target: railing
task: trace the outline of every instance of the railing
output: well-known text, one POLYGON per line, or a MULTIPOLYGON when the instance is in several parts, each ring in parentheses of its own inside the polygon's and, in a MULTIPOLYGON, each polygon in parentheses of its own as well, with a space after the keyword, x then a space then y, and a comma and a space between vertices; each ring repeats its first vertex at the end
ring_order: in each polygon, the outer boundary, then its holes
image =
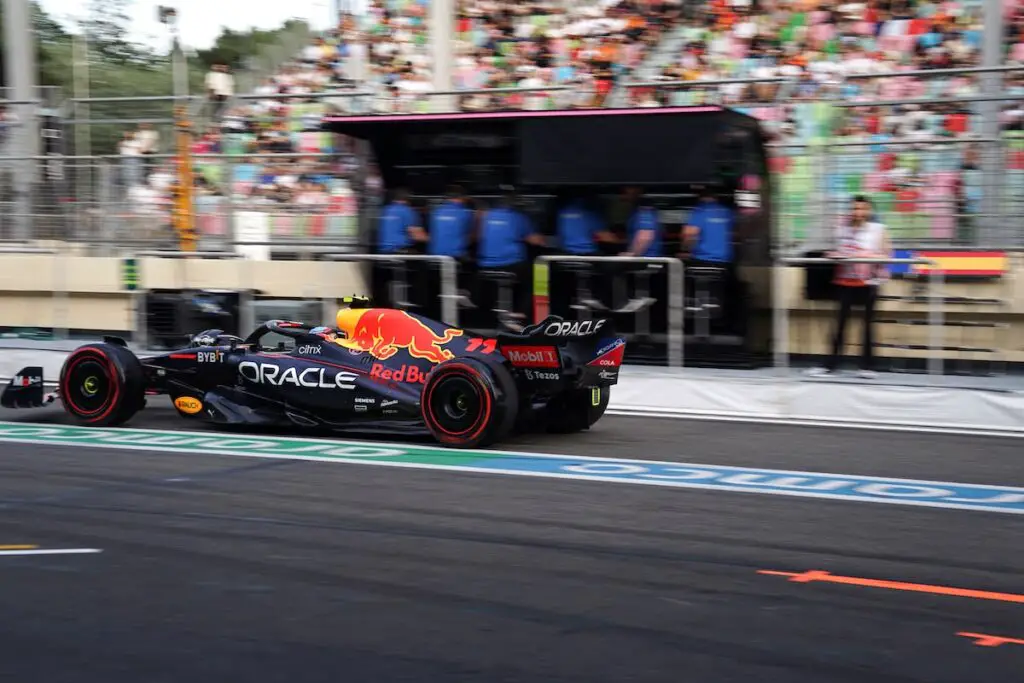
POLYGON ((669 299, 667 303, 668 317, 667 340, 666 346, 668 365, 672 367, 682 367, 684 362, 684 324, 685 290, 683 264, 679 259, 663 257, 588 256, 564 255, 552 256, 540 256, 535 262, 536 265, 544 266, 549 263, 565 263, 569 262, 588 263, 647 264, 651 265, 658 264, 666 266, 668 271, 668 289, 669 299))
MULTIPOLYGON (((260 263, 235 251, 248 243, 228 244, 228 251, 127 250, 118 269, 129 264, 131 273, 118 288, 112 289, 111 259, 83 260, 65 250, 12 243, 0 243, 6 273, 0 274, 0 295, 9 314, 2 322, 6 328, 50 328, 59 340, 69 337, 69 327, 117 330, 117 316, 130 321, 130 337, 141 347, 151 342, 144 304, 153 291, 231 291, 239 298, 239 328, 252 328, 256 297, 317 302, 324 319, 331 320, 338 301, 345 295, 388 292, 376 299, 377 305, 411 310, 445 322, 483 331, 491 328, 478 324, 480 314, 496 318, 498 331, 503 323, 499 309, 475 309, 477 294, 460 292, 457 261, 445 256, 342 253, 329 247, 311 248, 307 257, 317 259, 288 270, 283 263, 260 263), (403 263, 406 274, 385 271, 383 281, 368 279, 357 269, 337 270, 342 262, 380 264, 403 263), (104 308, 105 323, 80 313, 116 301, 119 294, 125 314, 104 308), (40 288, 53 293, 49 305, 29 293, 40 288), (72 297, 91 302, 73 311, 69 306, 72 297), (237 262, 232 268, 217 267, 215 262, 227 259, 237 262), (470 311, 477 322, 463 320, 462 309, 470 311), (426 272, 429 287, 416 289, 426 272), (158 265, 162 260, 176 260, 177 266, 158 265), (427 271, 418 266, 432 264, 440 270, 427 271)), ((926 258, 853 259, 783 258, 774 269, 773 301, 762 310, 772 316, 773 365, 784 375, 790 368, 790 352, 805 353, 814 345, 805 336, 792 343, 790 337, 807 323, 796 323, 791 313, 804 307, 787 303, 793 288, 783 282, 794 267, 848 263, 926 266, 927 293, 906 295, 905 288, 895 286, 878 299, 903 303, 887 313, 876 308, 876 325, 900 323, 898 344, 876 343, 876 349, 894 349, 898 352, 877 354, 894 365, 922 357, 904 353, 922 351, 929 376, 947 373, 947 362, 960 362, 966 353, 1005 354, 1014 347, 983 349, 977 344, 947 344, 947 328, 1010 327, 994 320, 1011 311, 947 312, 946 306, 978 305, 991 307, 1000 302, 990 297, 946 296, 947 283, 943 270, 926 258), (911 339, 921 327, 927 327, 927 343, 911 339)), ((684 277, 702 275, 674 258, 614 257, 561 255, 536 258, 533 266, 551 271, 565 263, 663 266, 656 289, 630 289, 626 306, 613 294, 582 297, 574 279, 549 277, 550 300, 563 300, 581 318, 612 317, 633 346, 634 360, 677 368, 693 364, 693 350, 705 352, 709 342, 698 329, 705 301, 699 287, 691 290, 684 277), (641 322, 644 308, 633 305, 650 294, 657 297, 649 307, 665 314, 651 329, 641 322), (636 358, 637 345, 655 349, 636 358), (692 320, 695 332, 692 336, 685 328, 692 320)), ((610 282, 628 282, 629 273, 614 268, 601 276, 610 282)), ((814 335, 827 335, 824 319, 819 308, 814 335)), ((516 310, 536 322, 544 313, 516 310)))

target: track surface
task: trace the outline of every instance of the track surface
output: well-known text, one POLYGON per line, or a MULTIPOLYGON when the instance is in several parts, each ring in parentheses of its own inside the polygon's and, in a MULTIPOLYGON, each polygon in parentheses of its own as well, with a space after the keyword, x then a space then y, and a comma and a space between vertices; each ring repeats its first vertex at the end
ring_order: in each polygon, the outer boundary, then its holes
MULTIPOLYGON (((97 682, 300 681, 610 681, 954 682, 1015 679, 1024 668, 1024 645, 976 646, 960 630, 1024 639, 1024 605, 815 582, 798 584, 757 570, 826 570, 832 574, 1024 594, 1024 523, 1020 516, 649 487, 302 462, 0 444, 0 544, 101 548, 101 555, 0 557, 0 679, 97 682)), ((608 417, 579 438, 528 437, 504 446, 513 449, 1024 486, 1020 440, 608 417)), ((157 408, 131 426, 170 429, 184 425, 170 411, 157 408)), ((14 414, 0 410, 0 420, 64 421, 58 409, 14 414)))

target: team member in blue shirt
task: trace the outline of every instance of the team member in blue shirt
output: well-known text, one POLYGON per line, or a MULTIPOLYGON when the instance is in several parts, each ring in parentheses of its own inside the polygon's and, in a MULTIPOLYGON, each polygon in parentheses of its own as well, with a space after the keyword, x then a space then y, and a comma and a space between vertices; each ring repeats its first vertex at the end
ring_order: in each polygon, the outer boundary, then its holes
POLYGON ((696 261, 725 266, 731 265, 733 261, 733 234, 735 226, 735 215, 733 210, 720 202, 711 188, 702 188, 699 204, 691 211, 684 228, 684 245, 691 250, 691 258, 696 261))
POLYGON ((601 216, 595 211, 580 197, 574 197, 569 200, 558 213, 556 231, 558 244, 562 252, 573 255, 593 255, 598 253, 597 241, 606 242, 614 240, 614 236, 608 231, 601 216))
POLYGON ((460 187, 454 185, 449 191, 446 200, 434 207, 430 214, 428 254, 450 256, 463 261, 469 256, 469 245, 475 240, 474 229, 474 212, 466 203, 465 195, 460 187))
POLYGON ((636 187, 627 189, 626 198, 633 210, 627 222, 627 232, 628 248, 620 255, 625 256, 658 257, 662 256, 662 232, 657 210, 644 200, 641 189, 636 187))
MULTIPOLYGON (((742 334, 746 324, 745 298, 734 265, 735 254, 733 246, 736 217, 733 209, 719 201, 713 187, 703 187, 698 205, 694 207, 687 219, 683 233, 683 246, 690 250, 689 266, 714 266, 722 269, 722 277, 707 282, 708 295, 724 303, 726 320, 736 333, 742 334)), ((687 291, 696 291, 698 282, 687 277, 687 291)))
POLYGON ((423 229, 419 214, 410 204, 408 192, 403 188, 398 188, 393 193, 392 201, 382 209, 378 233, 378 253, 383 254, 410 253, 415 243, 424 243, 427 239, 426 233, 423 229))
POLYGON ((546 240, 536 232, 533 222, 518 208, 515 194, 509 190, 497 206, 484 212, 481 219, 478 252, 478 266, 483 271, 492 270, 516 273, 513 304, 514 311, 524 316, 530 308, 530 301, 532 265, 529 258, 527 245, 543 246, 546 240))

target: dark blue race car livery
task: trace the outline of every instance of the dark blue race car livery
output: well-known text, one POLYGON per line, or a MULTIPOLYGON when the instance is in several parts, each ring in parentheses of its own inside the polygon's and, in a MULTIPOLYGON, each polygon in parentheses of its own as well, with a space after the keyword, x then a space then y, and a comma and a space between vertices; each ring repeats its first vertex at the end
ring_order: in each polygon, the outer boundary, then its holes
POLYGON ((487 337, 396 309, 363 307, 357 302, 338 311, 335 328, 281 320, 266 321, 244 339, 215 329, 198 333, 184 348, 148 357, 137 357, 122 339, 111 337, 79 347, 65 359, 55 392, 45 393, 41 367, 26 367, 9 383, 0 400, 5 408, 29 408, 59 400, 68 414, 84 424, 106 427, 124 424, 146 405, 148 396, 167 395, 182 418, 222 425, 247 425, 341 432, 398 434, 429 433, 441 444, 463 448, 487 446, 521 431, 544 429, 557 432, 588 430, 604 413, 624 356, 625 340, 614 335, 607 320, 566 321, 553 316, 520 332, 487 337))

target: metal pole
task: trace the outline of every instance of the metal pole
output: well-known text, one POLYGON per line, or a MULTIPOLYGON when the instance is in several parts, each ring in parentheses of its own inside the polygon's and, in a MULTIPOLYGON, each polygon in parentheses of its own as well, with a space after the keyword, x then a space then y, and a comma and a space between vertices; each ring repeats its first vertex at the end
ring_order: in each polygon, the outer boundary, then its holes
POLYGON ((929 272, 929 344, 931 351, 928 360, 928 374, 933 375, 942 375, 944 370, 942 357, 944 342, 944 323, 942 306, 944 299, 944 270, 934 265, 929 272))
POLYGON ((789 367, 789 310, 785 303, 784 288, 786 280, 787 264, 776 262, 772 269, 772 296, 774 339, 774 366, 785 374, 789 367))
POLYGON ((684 367, 685 345, 685 321, 684 317, 685 301, 685 288, 684 267, 682 261, 674 260, 668 264, 669 286, 668 309, 668 362, 671 367, 684 367))
POLYGON ((89 106, 87 102, 90 90, 89 51, 87 35, 84 31, 73 36, 73 90, 75 98, 71 103, 72 107, 73 119, 69 124, 75 126, 75 156, 91 156, 91 128, 89 120, 89 106))
MULTIPOLYGON (((31 22, 32 10, 28 0, 4 0, 4 67, 6 82, 12 91, 12 100, 27 101, 37 96, 37 71, 35 47, 35 33, 31 22)), ((13 164, 14 214, 14 233, 7 236, 22 239, 32 238, 32 196, 33 184, 37 179, 36 162, 28 159, 13 164)), ((10 152, 13 156, 37 156, 40 139, 37 106, 23 104, 12 107, 18 123, 11 132, 10 152)))
MULTIPOLYGON (((454 0, 432 0, 429 4, 429 36, 432 60, 433 88, 439 93, 451 90, 452 84, 455 7, 454 0)), ((455 102, 452 96, 442 96, 439 101, 434 100, 430 108, 431 112, 448 112, 455 111, 455 102)))
POLYGON ((180 42, 180 36, 176 20, 171 26, 172 44, 172 66, 173 90, 176 101, 183 101, 179 98, 188 98, 190 89, 188 79, 187 58, 184 52, 184 49, 180 42))
POLYGON ((441 262, 442 282, 442 322, 458 327, 458 310, 457 270, 455 258, 446 255, 441 262))
MULTIPOLYGON (((1003 224, 998 215, 1005 168, 1002 157, 1000 145, 986 145, 981 146, 983 152, 981 161, 983 190, 981 208, 983 215, 975 239, 987 243, 993 243, 1003 224)), ((992 68, 1000 66, 1003 60, 1004 25, 1002 0, 985 0, 984 11, 983 66, 992 68)), ((1001 106, 996 102, 981 102, 977 110, 982 118, 982 135, 987 138, 1001 137, 999 118, 1001 106)), ((1003 79, 1000 73, 990 73, 982 76, 982 94, 989 97, 995 97, 1001 94, 1003 79)))

